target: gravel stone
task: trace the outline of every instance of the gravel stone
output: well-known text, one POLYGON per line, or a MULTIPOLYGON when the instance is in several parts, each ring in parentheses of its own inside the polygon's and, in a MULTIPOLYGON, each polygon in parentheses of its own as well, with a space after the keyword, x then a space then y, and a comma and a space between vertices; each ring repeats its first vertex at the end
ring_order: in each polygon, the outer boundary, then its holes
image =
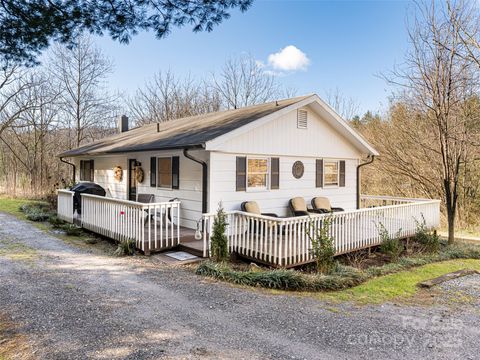
POLYGON ((479 299, 480 299, 480 274, 473 274, 450 280, 445 282, 439 285, 443 290, 448 291, 453 291, 451 292, 459 291, 466 295, 479 299))
MULTIPOLYGON (((24 221, 0 212, 0 312, 19 325, 19 331, 25 334, 38 359, 425 359, 477 359, 480 348, 478 325, 480 318, 479 312, 469 308, 460 310, 446 306, 413 306, 389 304, 362 306, 347 303, 330 304, 305 294, 281 293, 238 287, 197 276, 187 269, 160 264, 152 257, 119 258, 91 253, 74 247, 24 221), (29 252, 30 258, 11 256, 1 248, 17 252, 29 252)), ((468 282, 478 297, 478 277, 452 280, 468 282)))

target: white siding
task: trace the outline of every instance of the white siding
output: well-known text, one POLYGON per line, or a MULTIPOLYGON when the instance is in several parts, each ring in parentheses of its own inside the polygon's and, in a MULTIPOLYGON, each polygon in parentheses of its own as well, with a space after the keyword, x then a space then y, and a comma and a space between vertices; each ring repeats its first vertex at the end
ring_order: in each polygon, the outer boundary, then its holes
MULTIPOLYGON (((194 161, 184 157, 182 151, 178 150, 176 151, 164 151, 132 154, 131 158, 134 158, 141 162, 145 173, 145 180, 138 186, 137 191, 139 193, 155 194, 156 202, 168 201, 173 198, 178 198, 181 202, 181 225, 190 228, 196 228, 196 223, 201 217, 202 211, 202 166, 194 161), (179 156, 180 164, 180 189, 163 189, 150 187, 150 156, 162 157, 163 156, 179 156)), ((204 151, 193 151, 189 151, 195 158, 199 158, 208 162, 208 153, 204 151)))
POLYGON ((98 157, 84 157, 75 159, 76 171, 76 180, 80 181, 80 160, 94 160, 94 182, 98 184, 104 188, 106 192, 106 196, 121 199, 127 199, 127 157, 122 155, 120 156, 98 157), (123 174, 122 181, 115 181, 113 167, 120 166, 123 170, 123 174))
POLYGON ((297 111, 294 110, 280 117, 252 130, 234 137, 222 144, 213 145, 214 149, 223 152, 251 154, 262 154, 300 156, 316 156, 347 159, 357 159, 361 157, 359 150, 349 141, 331 126, 323 120, 309 107, 304 107, 308 112, 308 129, 299 129, 297 126, 297 111))
MULTIPOLYGON (((191 151, 193 155, 207 161, 209 165, 209 181, 208 212, 214 212, 221 200, 227 210, 238 210, 242 201, 257 200, 263 212, 274 212, 282 216, 288 215, 288 199, 297 196, 303 196, 308 204, 314 196, 328 196, 333 206, 342 207, 348 210, 354 209, 356 205, 356 170, 361 154, 355 146, 324 120, 310 107, 304 107, 308 112, 308 129, 297 129, 297 111, 294 110, 255 128, 251 128, 252 124, 233 131, 230 135, 213 141, 207 144, 207 150, 211 145, 212 151, 191 151), (235 188, 236 156, 255 155, 280 158, 280 189, 276 190, 237 192, 235 188), (315 188, 315 162, 316 158, 346 160, 346 187, 315 188), (300 159, 305 165, 305 173, 301 179, 295 179, 292 174, 292 164, 300 159)), ((184 157, 181 150, 124 154, 120 156, 107 156, 95 157, 95 181, 107 190, 107 195, 124 199, 127 198, 127 169, 128 159, 135 159, 141 162, 145 175, 143 183, 138 186, 137 193, 154 193, 157 201, 166 201, 177 197, 181 202, 182 226, 194 228, 201 216, 202 202, 202 166, 184 157), (150 187, 150 156, 180 156, 180 190, 169 190, 150 187), (124 176, 121 184, 113 179, 113 168, 119 164, 124 170, 124 176)))
MULTIPOLYGON (((144 171, 144 181, 137 186, 137 193, 151 194, 155 194, 155 201, 159 202, 168 201, 173 198, 178 198, 181 202, 181 225, 187 227, 192 228, 196 228, 196 221, 201 218, 202 202, 202 186, 201 182, 202 176, 202 169, 201 165, 189 159, 184 157, 182 151, 179 150, 175 151, 164 151, 135 153, 131 153, 120 156, 116 156, 86 157, 81 159, 94 159, 94 182, 97 183, 106 190, 107 196, 122 199, 127 199, 127 181, 128 159, 135 159, 141 163, 141 166, 144 171), (180 189, 163 189, 150 186, 150 157, 154 157, 173 156, 180 156, 180 189), (118 165, 122 167, 123 171, 123 177, 121 182, 116 181, 114 178, 113 168, 118 165)), ((189 151, 193 156, 208 161, 208 152, 202 151, 189 151)), ((80 159, 76 159, 77 171, 77 182, 79 178, 79 167, 80 159)))
MULTIPOLYGON (((326 196, 330 199, 332 206, 342 207, 346 210, 356 209, 356 167, 359 161, 355 159, 346 160, 346 179, 345 187, 333 187, 315 188, 315 157, 292 157, 280 156, 280 189, 276 190, 256 191, 235 191, 236 156, 241 156, 245 154, 231 154, 212 152, 210 156, 211 163, 210 176, 210 204, 213 204, 209 211, 214 211, 221 200, 226 210, 240 210, 240 204, 244 201, 254 200, 258 202, 262 212, 272 212, 282 216, 288 215, 288 201, 293 197, 300 196, 304 197, 308 206, 314 196, 326 196), (292 164, 298 160, 302 161, 305 169, 302 179, 295 179, 292 174, 292 164)), ((334 159, 342 160, 341 156, 334 159)))

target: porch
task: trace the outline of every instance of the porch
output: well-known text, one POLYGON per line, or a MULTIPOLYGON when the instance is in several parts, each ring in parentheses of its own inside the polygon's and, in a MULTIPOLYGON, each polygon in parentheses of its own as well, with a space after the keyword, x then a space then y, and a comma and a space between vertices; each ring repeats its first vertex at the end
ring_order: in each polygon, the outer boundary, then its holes
MULTIPOLYGON (((416 230, 417 222, 424 220, 427 228, 433 230, 439 226, 440 218, 440 201, 425 199, 411 199, 381 196, 365 196, 361 197, 361 209, 335 213, 297 217, 278 218, 235 211, 227 212, 227 220, 228 224, 226 232, 229 242, 229 251, 250 259, 273 266, 290 267, 313 261, 309 234, 313 234, 329 219, 329 231, 334 240, 335 250, 338 255, 378 245, 382 242, 377 228, 382 224, 390 235, 405 238, 413 236, 416 230)), ((119 241, 134 240, 137 248, 147 254, 154 251, 161 251, 177 247, 193 252, 197 255, 207 257, 215 214, 204 214, 200 220, 199 228, 204 230, 195 235, 195 230, 181 226, 181 205, 179 201, 144 204, 136 202, 86 194, 82 194, 82 217, 73 214, 73 192, 66 190, 58 190, 58 216, 68 222, 77 222, 84 228, 119 241)))

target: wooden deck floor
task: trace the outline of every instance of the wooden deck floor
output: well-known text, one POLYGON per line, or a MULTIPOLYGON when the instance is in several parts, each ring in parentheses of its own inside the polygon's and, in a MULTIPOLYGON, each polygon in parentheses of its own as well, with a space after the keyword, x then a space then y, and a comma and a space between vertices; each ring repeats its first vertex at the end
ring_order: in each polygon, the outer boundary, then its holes
MULTIPOLYGON (((162 251, 176 247, 180 244, 194 242, 198 242, 202 244, 202 251, 203 249, 203 242, 194 239, 195 230, 184 227, 180 227, 180 235, 178 238, 176 228, 174 228, 172 237, 172 231, 170 227, 167 228, 163 227, 162 231, 159 231, 161 227, 157 227, 156 238, 155 237, 155 230, 153 226, 150 228, 151 239, 146 238, 144 241, 146 250, 145 253, 162 251), (152 245, 150 248, 150 241, 152 245)), ((148 229, 148 225, 145 225, 145 228, 148 229)))

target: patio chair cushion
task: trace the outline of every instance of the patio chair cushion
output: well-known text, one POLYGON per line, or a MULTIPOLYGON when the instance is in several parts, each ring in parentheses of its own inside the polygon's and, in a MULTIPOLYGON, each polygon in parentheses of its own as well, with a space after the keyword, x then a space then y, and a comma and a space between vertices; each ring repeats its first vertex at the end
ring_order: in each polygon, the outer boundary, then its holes
POLYGON ((150 203, 154 201, 154 194, 138 194, 137 197, 137 202, 144 203, 150 203))
POLYGON ((304 198, 300 197, 295 197, 290 200, 291 205, 294 211, 307 211, 307 206, 304 198))
POLYGON ((254 214, 261 215, 261 213, 260 209, 258 205, 255 201, 249 201, 244 203, 244 207, 246 212, 252 213, 254 214))
POLYGON ((315 197, 312 201, 312 206, 316 209, 324 209, 330 212, 332 210, 331 205, 331 204, 328 198, 324 197, 315 197))

